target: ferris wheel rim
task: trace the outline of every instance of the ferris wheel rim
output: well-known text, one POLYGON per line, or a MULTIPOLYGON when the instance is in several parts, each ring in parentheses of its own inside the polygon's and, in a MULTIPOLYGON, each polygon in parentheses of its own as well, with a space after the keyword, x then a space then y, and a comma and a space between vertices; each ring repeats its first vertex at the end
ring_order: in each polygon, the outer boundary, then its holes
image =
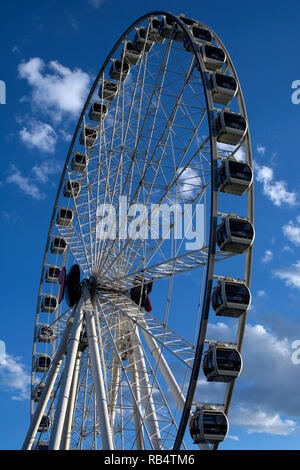
MULTIPOLYGON (((181 27, 189 41, 199 68, 200 73, 205 94, 206 106, 209 113, 213 113, 213 103, 208 94, 207 89, 207 84, 202 59, 190 32, 186 25, 174 14, 167 12, 158 10, 145 14, 130 25, 115 44, 103 64, 92 86, 81 113, 71 142, 62 173, 54 205, 48 233, 45 251, 38 298, 37 315, 38 313, 42 286, 47 257, 57 205, 71 154, 83 119, 88 106, 105 68, 107 66, 113 55, 123 40, 134 27, 143 21, 157 15, 165 15, 170 17, 181 27)), ((209 272, 213 273, 214 269, 214 259, 216 244, 216 233, 218 198, 218 193, 215 178, 212 178, 211 185, 211 202, 210 225, 210 232, 208 250, 208 259, 206 271, 205 292, 205 296, 203 301, 202 316, 208 316, 212 286, 212 275, 209 279, 209 272)), ((212 116, 210 114, 209 118, 211 158, 211 171, 213 176, 214 170, 214 166, 217 162, 217 152, 216 143, 213 137, 214 133, 212 116)), ((250 285, 250 277, 252 257, 252 247, 250 247, 246 263, 248 272, 247 281, 250 285)), ((199 357, 195 357, 194 364, 199 373, 201 362, 202 353, 198 353, 199 357)), ((251 185, 248 195, 248 204, 253 210, 253 192, 251 185)), ((183 432, 184 433, 187 424, 187 420, 191 407, 191 403, 187 405, 186 414, 186 419, 183 432)), ((243 336, 244 330, 242 326, 239 330, 239 341, 241 344, 243 336)), ((240 86, 239 90, 244 107, 243 97, 240 86)), ((228 60, 231 60, 224 46, 228 60)), ((249 130, 248 133, 248 145, 250 145, 249 130)), ((195 371, 194 378, 199 375, 195 371)), ((248 154, 251 156, 251 146, 248 154)), ((203 351, 204 338, 203 337, 202 349, 203 351)), ((204 26, 212 32, 211 28, 204 26)), ((219 37, 213 32, 215 38, 219 37)), ((201 332, 201 328, 199 328, 199 337, 201 332)))

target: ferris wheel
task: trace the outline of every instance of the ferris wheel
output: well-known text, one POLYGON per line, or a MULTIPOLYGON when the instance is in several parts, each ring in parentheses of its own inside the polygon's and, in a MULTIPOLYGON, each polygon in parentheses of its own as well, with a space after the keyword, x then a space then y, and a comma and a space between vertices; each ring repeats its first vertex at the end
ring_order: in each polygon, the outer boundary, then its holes
POLYGON ((107 57, 91 89, 78 122, 68 153, 54 204, 46 245, 39 288, 33 342, 31 405, 31 422, 22 448, 27 449, 177 450, 198 447, 216 449, 228 433, 228 412, 235 382, 242 370, 241 352, 247 312, 250 305, 250 283, 254 234, 253 219, 253 181, 250 136, 244 100, 237 75, 229 55, 218 36, 207 26, 196 20, 162 11, 155 11, 138 19, 124 32, 107 57), (210 338, 209 333, 220 317, 229 323, 235 338, 210 338), (216 403, 214 389, 216 383, 221 397, 216 403))

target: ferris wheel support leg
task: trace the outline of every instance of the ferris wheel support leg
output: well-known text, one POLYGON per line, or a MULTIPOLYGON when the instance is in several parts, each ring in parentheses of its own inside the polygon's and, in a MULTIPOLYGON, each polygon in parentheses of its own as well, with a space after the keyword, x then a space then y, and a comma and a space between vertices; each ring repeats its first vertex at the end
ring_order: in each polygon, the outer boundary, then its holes
POLYGON ((154 338, 147 331, 148 328, 146 322, 142 324, 146 329, 142 328, 141 329, 142 334, 161 373, 170 389, 171 392, 180 410, 182 411, 184 407, 185 399, 176 381, 174 376, 171 371, 162 353, 162 352, 154 338))
POLYGON ((77 354, 80 335, 82 327, 83 309, 83 305, 85 301, 85 297, 82 297, 79 302, 75 311, 74 320, 70 340, 68 345, 65 365, 63 375, 62 382, 57 404, 49 445, 49 450, 58 450, 60 447, 66 414, 70 393, 71 386, 74 373, 75 363, 77 354))
POLYGON ((137 365, 133 359, 132 353, 129 355, 130 371, 130 377, 133 394, 133 404, 135 408, 134 411, 134 419, 136 434, 137 450, 145 450, 144 436, 142 424, 141 419, 141 402, 139 380, 137 368, 137 365))
POLYGON ((31 421, 29 429, 25 438, 22 450, 30 450, 33 444, 38 428, 40 422, 43 415, 51 394, 62 362, 62 359, 66 351, 67 347, 67 342, 69 337, 72 324, 70 322, 67 327, 61 340, 54 358, 50 367, 48 375, 39 402, 33 415, 31 421))
POLYGON ((137 366, 138 371, 140 388, 141 388, 142 399, 145 411, 145 419, 147 422, 149 427, 151 443, 154 450, 161 450, 162 446, 159 426, 158 424, 155 407, 152 394, 153 393, 152 388, 150 383, 145 361, 144 353, 142 349, 140 340, 137 328, 134 328, 134 345, 133 352, 137 366))
POLYGON ((92 309, 86 309, 86 322, 89 352, 91 360, 91 366, 95 387, 96 401, 98 416, 101 429, 102 444, 103 450, 113 450, 113 445, 111 429, 109 421, 109 416, 102 369, 98 345, 98 341, 94 317, 94 313, 92 309))
POLYGON ((72 381, 70 397, 67 410, 62 436, 61 442, 61 446, 60 446, 62 450, 69 450, 70 444, 71 432, 73 416, 75 404, 77 386, 80 366, 81 352, 79 351, 77 355, 75 365, 73 377, 72 381))
POLYGON ((116 412, 117 393, 120 386, 121 374, 121 367, 118 359, 116 353, 114 353, 112 363, 112 374, 110 391, 109 396, 110 419, 110 424, 112 429, 113 429, 116 412))

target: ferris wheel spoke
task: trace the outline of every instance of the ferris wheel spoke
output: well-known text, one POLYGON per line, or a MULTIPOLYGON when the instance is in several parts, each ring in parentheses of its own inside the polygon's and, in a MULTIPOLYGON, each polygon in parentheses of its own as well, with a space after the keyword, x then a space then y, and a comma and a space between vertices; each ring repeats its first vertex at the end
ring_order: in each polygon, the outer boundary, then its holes
POLYGON ((151 337, 153 341, 157 342, 160 347, 173 354, 177 360, 181 361, 184 365, 190 368, 192 365, 195 350, 194 346, 176 332, 167 327, 165 323, 154 316, 147 313, 142 312, 127 296, 118 294, 101 294, 101 303, 105 312, 105 315, 109 317, 109 312, 113 310, 117 311, 132 322, 139 327, 141 332, 151 337))

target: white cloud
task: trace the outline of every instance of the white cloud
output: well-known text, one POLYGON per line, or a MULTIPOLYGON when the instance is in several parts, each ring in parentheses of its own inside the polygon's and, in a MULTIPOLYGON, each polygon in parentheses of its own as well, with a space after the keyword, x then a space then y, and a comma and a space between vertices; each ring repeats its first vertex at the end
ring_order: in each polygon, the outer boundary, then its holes
POLYGON ((5 181, 8 183, 16 184, 23 193, 30 196, 34 199, 39 200, 44 198, 45 196, 40 190, 38 186, 28 177, 22 175, 21 171, 14 165, 12 164, 10 168, 10 174, 5 181))
POLYGON ((266 292, 264 290, 260 290, 257 292, 257 296, 260 298, 262 298, 266 296, 266 292))
POLYGON ((73 117, 80 112, 88 92, 90 81, 89 75, 78 68, 73 70, 60 64, 58 61, 52 61, 47 64, 39 57, 35 57, 18 65, 19 78, 26 79, 32 90, 32 104, 40 110, 50 114, 55 121, 60 121, 64 115, 73 117))
POLYGON ((20 359, 8 354, 3 350, 1 354, 0 367, 0 384, 1 388, 10 391, 14 391, 16 394, 11 397, 14 400, 21 400, 29 398, 29 391, 30 377, 20 359))
POLYGON ((293 420, 289 419, 282 419, 278 413, 269 413, 259 408, 249 408, 242 407, 234 411, 231 418, 231 424, 239 426, 246 427, 248 434, 257 433, 265 433, 273 435, 289 435, 297 431, 298 429, 297 423, 293 420))
POLYGON ((43 162, 40 164, 35 164, 32 169, 31 171, 32 171, 33 178, 37 181, 41 183, 45 183, 49 181, 49 176, 59 173, 62 169, 62 167, 60 163, 52 159, 43 162))
MULTIPOLYGON (((297 246, 300 246, 300 226, 297 226, 291 221, 284 225, 282 229, 285 237, 290 241, 297 246)), ((297 220, 299 222, 298 217, 297 220)))
POLYGON ((285 281, 286 285, 290 287, 300 289, 300 261, 297 261, 296 263, 289 267, 285 267, 279 268, 273 271, 274 276, 285 281))
POLYGON ((21 140, 30 148, 38 148, 41 152, 50 153, 54 153, 57 140, 57 136, 53 128, 49 124, 38 121, 33 119, 28 122, 28 127, 25 126, 21 129, 20 134, 21 140))
POLYGON ((271 261, 273 258, 273 252, 270 250, 266 250, 264 256, 262 260, 263 263, 267 263, 271 261))
POLYGON ((255 161, 253 165, 256 172, 256 179, 263 184, 263 192, 275 205, 279 207, 283 204, 286 204, 290 206, 296 206, 296 192, 289 192, 286 188, 287 185, 285 181, 276 181, 274 177, 274 173, 272 168, 265 166, 260 166, 255 161))
POLYGON ((257 146, 256 148, 258 153, 262 155, 264 155, 266 150, 266 148, 262 145, 257 145, 257 146))

